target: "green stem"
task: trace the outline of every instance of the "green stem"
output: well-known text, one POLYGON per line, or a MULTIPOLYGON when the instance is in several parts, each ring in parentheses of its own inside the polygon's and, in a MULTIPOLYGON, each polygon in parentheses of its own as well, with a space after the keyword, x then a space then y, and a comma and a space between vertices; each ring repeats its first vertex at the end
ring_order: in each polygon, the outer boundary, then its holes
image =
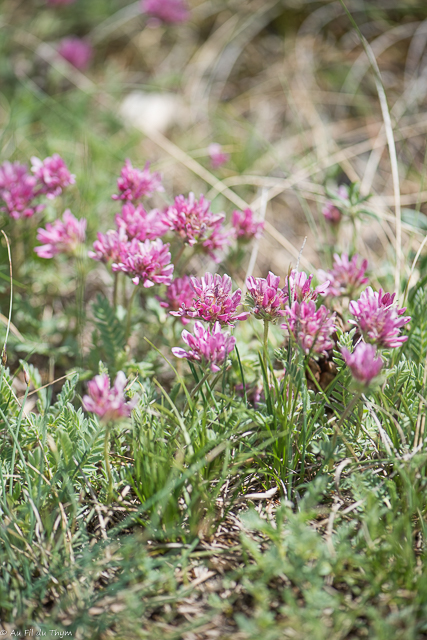
POLYGON ((113 294, 113 307, 115 311, 117 307, 118 282, 118 280, 119 272, 115 272, 114 275, 113 294))
POLYGON ((334 434, 332 442, 332 453, 334 451, 338 434, 340 434, 347 448, 351 454, 355 459, 357 463, 358 460, 353 448, 347 440, 346 440, 341 432, 341 427, 344 421, 350 414, 356 405, 360 398, 363 392, 358 392, 352 399, 345 409, 338 423, 334 427, 334 434))
POLYGON ((264 320, 264 328, 263 349, 263 357, 264 365, 267 377, 268 377, 267 363, 268 345, 269 322, 269 321, 265 319, 264 320))
POLYGON ((131 325, 131 319, 133 302, 137 291, 138 287, 136 284, 132 293, 129 300, 127 312, 127 323, 126 327, 125 340, 127 341, 129 337, 130 333, 131 325))
POLYGON ((107 499, 107 503, 111 502, 113 498, 113 480, 112 476, 109 456, 110 442, 110 434, 111 428, 108 424, 105 429, 104 446, 104 459, 108 483, 107 499))
POLYGON ((12 495, 13 489, 13 476, 15 463, 15 459, 18 440, 19 433, 24 411, 25 403, 26 403, 29 390, 29 383, 28 381, 24 397, 22 401, 21 407, 17 421, 16 428, 16 432, 14 436, 14 440, 12 453, 11 468, 11 472, 9 486, 9 494, 12 495))

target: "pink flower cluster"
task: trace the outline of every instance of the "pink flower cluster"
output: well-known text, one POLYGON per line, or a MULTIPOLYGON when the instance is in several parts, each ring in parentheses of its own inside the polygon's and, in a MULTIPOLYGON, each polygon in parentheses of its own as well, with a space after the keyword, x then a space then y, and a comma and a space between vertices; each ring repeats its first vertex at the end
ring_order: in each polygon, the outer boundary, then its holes
POLYGON ((38 228, 37 240, 44 244, 34 249, 38 256, 42 258, 51 258, 60 253, 74 254, 78 246, 85 241, 86 219, 78 219, 73 216, 68 208, 63 214, 62 221, 58 219, 51 223, 47 223, 46 229, 38 228))
POLYGON ((75 36, 63 38, 60 42, 57 50, 59 55, 77 69, 83 72, 89 65, 93 56, 93 50, 91 44, 85 40, 75 36))
POLYGON ((251 311, 256 318, 273 322, 284 315, 284 306, 288 298, 288 296, 284 289, 279 288, 280 276, 276 276, 270 271, 266 279, 260 278, 248 277, 246 281, 247 291, 247 303, 251 306, 251 311))
POLYGON ((235 338, 227 333, 222 333, 220 322, 215 322, 212 328, 205 329, 202 323, 197 321, 194 328, 194 336, 185 329, 182 333, 182 340, 190 347, 188 351, 179 347, 172 348, 173 354, 179 358, 184 358, 190 361, 199 363, 203 366, 210 366, 211 371, 216 372, 220 370, 220 366, 225 362, 228 355, 234 348, 235 344, 235 338))
POLYGON ((49 199, 54 199, 62 193, 63 189, 75 183, 75 175, 71 174, 62 158, 57 154, 52 154, 54 156, 45 158, 43 161, 36 157, 31 158, 32 165, 31 169, 39 183, 40 187, 39 193, 44 194, 49 199))
POLYGON ((282 329, 287 330, 306 355, 314 353, 327 355, 327 351, 333 348, 334 343, 331 338, 336 329, 335 320, 335 314, 331 314, 323 304, 317 310, 314 300, 309 299, 306 301, 298 302, 296 301, 286 308, 285 312, 286 316, 286 322, 281 325, 282 329))
POLYGON ((121 370, 117 375, 114 384, 110 389, 110 381, 107 374, 97 375, 88 384, 88 395, 83 396, 83 406, 86 411, 97 414, 105 423, 118 420, 123 417, 129 417, 137 402, 136 396, 129 401, 125 398, 126 376, 121 370))
POLYGON ((356 253, 350 261, 348 254, 344 253, 340 256, 334 253, 334 260, 332 268, 326 272, 319 269, 318 275, 321 280, 325 281, 330 280, 328 289, 327 287, 326 295, 335 297, 344 296, 351 296, 362 286, 368 282, 368 278, 364 276, 369 262, 365 258, 359 263, 359 257, 356 253))
POLYGON ((356 347, 353 353, 351 353, 343 347, 342 352, 343 357, 353 376, 356 380, 364 386, 368 386, 375 377, 377 377, 381 370, 383 363, 381 357, 377 355, 377 351, 374 345, 360 342, 356 347))
POLYGON ((160 239, 140 241, 134 239, 126 245, 126 251, 121 254, 118 259, 119 261, 112 264, 112 270, 115 272, 120 271, 125 273, 131 277, 133 283, 137 285, 141 282, 146 289, 157 284, 162 284, 169 285, 172 281, 174 266, 171 262, 171 255, 169 251, 169 244, 164 244, 160 239))
POLYGON ((316 301, 319 295, 325 295, 329 285, 329 280, 313 289, 311 285, 314 276, 311 273, 309 277, 305 272, 301 271, 292 270, 289 276, 285 278, 284 292, 290 297, 291 302, 306 302, 310 300, 316 301))
POLYGON ((142 0, 141 5, 141 11, 146 14, 163 22, 170 23, 177 23, 186 21, 189 17, 189 12, 184 1, 182 0, 142 0))
POLYGON ((264 222, 256 222, 254 215, 251 209, 247 207, 243 212, 238 210, 233 211, 232 218, 232 224, 235 237, 239 243, 239 241, 245 243, 250 241, 254 238, 258 238, 261 236, 264 229, 264 222))
POLYGON ((156 209, 147 212, 141 204, 135 206, 130 202, 123 205, 121 212, 115 216, 116 224, 118 229, 123 228, 129 240, 134 239, 141 241, 148 239, 153 239, 161 237, 168 231, 169 227, 168 221, 164 215, 156 209))
MULTIPOLYGON (((334 225, 338 225, 342 218, 342 206, 340 209, 339 202, 332 202, 331 200, 327 200, 322 210, 322 213, 324 217, 330 224, 334 225)), ((348 190, 345 185, 340 185, 337 190, 337 199, 344 201, 343 204, 349 200, 348 190)))
POLYGON ((193 300, 195 294, 189 277, 185 275, 180 278, 175 278, 166 291, 165 298, 158 298, 160 302, 160 306, 169 310, 171 314, 181 317, 181 322, 185 325, 189 323, 190 319, 186 317, 186 310, 192 306, 193 300))
POLYGON ((155 191, 159 192, 164 191, 161 181, 161 177, 159 173, 151 173, 149 170, 149 163, 146 164, 143 170, 133 167, 130 160, 126 159, 125 164, 121 171, 121 174, 117 182, 119 193, 112 196, 114 200, 130 201, 135 202, 144 197, 151 196, 155 191))
POLYGON ((229 158, 228 154, 224 153, 220 144, 216 143, 211 143, 208 148, 208 153, 210 157, 212 167, 214 170, 217 169, 228 162, 229 158))

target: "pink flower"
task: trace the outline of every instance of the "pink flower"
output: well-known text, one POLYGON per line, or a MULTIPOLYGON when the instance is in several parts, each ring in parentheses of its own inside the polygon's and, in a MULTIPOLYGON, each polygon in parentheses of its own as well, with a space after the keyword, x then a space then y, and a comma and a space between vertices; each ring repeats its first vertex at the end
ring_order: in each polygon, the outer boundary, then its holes
POLYGON ((182 0, 142 0, 141 5, 141 11, 163 22, 174 23, 185 22, 189 17, 189 12, 184 1, 182 0))
POLYGON ((323 304, 317 311, 315 302, 311 300, 300 302, 296 302, 286 308, 286 314, 287 322, 281 325, 281 329, 287 329, 297 343, 301 348, 305 354, 316 353, 326 355, 328 350, 332 349, 334 344, 331 338, 336 329, 335 322, 335 314, 331 315, 323 304))
POLYGON ((53 199, 62 193, 62 189, 75 183, 75 176, 70 173, 63 159, 57 153, 52 155, 54 156, 45 158, 43 161, 36 157, 31 158, 32 165, 31 169, 37 179, 41 185, 40 193, 45 194, 48 199, 53 199))
POLYGON ((249 207, 242 212, 237 210, 233 211, 232 218, 232 225, 234 229, 235 236, 238 241, 247 242, 255 238, 259 238, 262 234, 264 227, 264 222, 255 222, 254 215, 249 207))
POLYGON ((251 307, 251 311, 256 318, 274 322, 278 318, 284 315, 283 307, 287 300, 288 296, 284 289, 279 289, 280 276, 276 276, 270 271, 266 279, 262 278, 247 277, 246 284, 248 292, 247 297, 247 302, 251 307))
POLYGON ((329 280, 330 284, 326 292, 326 296, 350 296, 364 284, 368 283, 368 278, 364 276, 368 265, 367 259, 362 260, 359 266, 359 257, 356 253, 350 261, 347 253, 344 253, 340 256, 334 253, 334 262, 331 270, 325 271, 319 270, 318 275, 323 280, 329 280))
POLYGON ((98 233, 97 238, 93 245, 94 251, 89 251, 88 254, 92 259, 106 263, 111 260, 114 262, 120 262, 123 255, 126 255, 128 249, 129 241, 124 228, 120 226, 118 230, 109 230, 106 234, 98 233))
POLYGON ((351 353, 345 348, 342 349, 342 355, 354 378, 365 386, 369 385, 372 380, 378 375, 382 367, 383 362, 380 356, 377 356, 377 352, 375 346, 361 342, 356 347, 353 353, 351 353))
POLYGON ((208 153, 210 157, 212 167, 214 170, 220 167, 224 164, 228 162, 229 158, 228 154, 224 153, 220 144, 216 143, 211 143, 208 148, 208 153))
POLYGON ((237 307, 241 304, 242 291, 239 289, 232 293, 232 283, 231 278, 227 275, 221 276, 217 274, 206 273, 200 280, 191 276, 191 283, 194 293, 193 308, 183 307, 178 311, 171 312, 171 315, 194 318, 200 318, 207 322, 212 323, 218 322, 234 326, 234 323, 239 320, 246 320, 249 314, 245 312, 238 314, 236 312, 237 307))
POLYGON ((169 309, 171 314, 180 316, 181 320, 184 325, 190 322, 189 319, 179 313, 172 313, 183 309, 185 314, 187 308, 192 306, 194 295, 194 291, 188 276, 185 275, 181 278, 176 278, 167 289, 165 299, 158 298, 160 301, 160 305, 164 308, 169 309))
POLYGON ((123 205, 121 213, 116 215, 116 223, 118 228, 123 228, 129 239, 135 238, 141 241, 148 239, 154 239, 162 236, 168 231, 169 227, 168 221, 160 211, 155 209, 147 213, 142 205, 135 206, 130 202, 123 205))
POLYGON ((113 200, 136 201, 144 197, 151 196, 155 191, 159 192, 164 191, 161 181, 161 177, 159 173, 151 173, 149 170, 149 163, 147 162, 143 170, 133 167, 130 160, 126 158, 125 164, 121 171, 121 174, 117 181, 117 185, 120 193, 112 196, 113 200))
POLYGON ((6 211, 12 218, 17 219, 23 217, 30 217, 34 214, 44 209, 44 205, 35 205, 33 201, 37 194, 35 190, 37 183, 36 178, 28 173, 27 167, 17 162, 12 163, 8 162, 4 162, 0 167, 0 200, 2 200, 5 206, 0 207, 0 211, 6 211))
MULTIPOLYGON (((327 221, 333 225, 337 225, 340 223, 342 216, 342 212, 339 206, 335 206, 339 203, 335 202, 335 204, 331 200, 327 200, 322 210, 322 213, 327 221)), ((349 200, 348 193, 348 188, 344 185, 340 185, 342 186, 338 187, 337 194, 338 198, 345 200, 349 200)))
POLYGON ((169 244, 165 244, 159 239, 143 242, 133 239, 127 246, 125 251, 120 257, 120 262, 113 263, 112 268, 113 272, 121 271, 132 277, 132 282, 136 285, 142 281, 144 287, 147 288, 154 286, 154 284, 163 284, 167 285, 171 284, 174 265, 170 263, 171 257, 169 250, 169 244))
POLYGON ((93 54, 92 46, 85 40, 74 36, 65 38, 59 43, 58 50, 58 54, 76 68, 82 71, 87 68, 92 58, 93 54))
POLYGON ((79 244, 85 242, 86 219, 78 219, 73 216, 68 208, 63 214, 62 221, 58 219, 52 223, 46 223, 46 229, 38 228, 37 240, 44 244, 34 249, 38 256, 44 258, 51 258, 60 253, 74 254, 79 244))
POLYGON ((401 328, 412 319, 408 316, 402 317, 407 308, 398 309, 394 302, 395 294, 384 293, 382 289, 378 292, 374 292, 371 287, 367 287, 362 293, 358 301, 351 301, 348 308, 356 320, 350 320, 351 323, 356 325, 367 342, 374 343, 381 347, 392 348, 398 347, 409 338, 406 336, 399 336, 401 328))
POLYGON ((171 229, 175 231, 181 238, 191 246, 204 241, 211 237, 213 231, 218 232, 218 225, 224 221, 224 213, 214 214, 210 211, 210 202, 204 199, 203 194, 197 202, 193 193, 190 193, 188 199, 181 195, 176 197, 173 205, 167 209, 166 214, 171 224, 171 229))
POLYGON ((329 285, 329 280, 313 289, 311 286, 313 275, 308 276, 304 271, 298 272, 296 270, 292 270, 289 276, 285 278, 285 285, 283 290, 290 296, 291 302, 297 301, 300 302, 311 300, 317 300, 318 295, 325 295, 329 285))
POLYGON ((96 375, 88 384, 88 395, 83 396, 83 406, 86 411, 97 414, 105 422, 116 421, 123 417, 129 417, 137 402, 136 396, 128 402, 124 392, 126 384, 126 376, 121 370, 117 375, 114 384, 110 389, 110 381, 107 374, 96 375))
POLYGON ((203 366, 210 366, 211 371, 216 372, 220 370, 220 365, 224 363, 229 353, 234 349, 235 343, 235 338, 228 333, 222 333, 220 323, 216 322, 212 329, 208 328, 205 329, 202 323, 197 321, 194 328, 194 335, 190 334, 186 329, 182 333, 182 339, 189 346, 189 351, 186 351, 182 348, 176 347, 172 348, 173 354, 179 358, 185 358, 191 361, 200 363, 203 366))
POLYGON ((202 242, 201 246, 204 253, 206 253, 218 264, 221 260, 221 256, 215 253, 224 249, 224 247, 230 244, 230 235, 222 229, 222 222, 218 222, 213 228, 211 233, 207 239, 202 242))

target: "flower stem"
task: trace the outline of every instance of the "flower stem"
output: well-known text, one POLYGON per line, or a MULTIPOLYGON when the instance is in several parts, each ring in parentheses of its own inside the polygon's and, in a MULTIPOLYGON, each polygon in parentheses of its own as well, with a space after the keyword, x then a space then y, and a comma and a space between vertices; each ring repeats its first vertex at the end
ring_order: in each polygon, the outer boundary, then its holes
POLYGON ((129 300, 127 312, 127 320, 125 337, 126 343, 128 339, 130 334, 131 324, 131 319, 133 302, 137 291, 137 285, 135 285, 132 293, 129 300))
POLYGON ((268 344, 269 322, 268 320, 264 319, 264 328, 263 349, 263 359, 266 375, 267 377, 268 375, 267 364, 268 344))
POLYGON ((113 480, 112 476, 109 456, 110 440, 110 434, 111 428, 108 424, 105 429, 104 446, 104 459, 108 483, 107 499, 107 503, 111 503, 113 496, 113 480))
POLYGON ((114 275, 113 295, 113 307, 115 311, 117 307, 117 302, 118 284, 118 280, 119 272, 115 272, 114 275))

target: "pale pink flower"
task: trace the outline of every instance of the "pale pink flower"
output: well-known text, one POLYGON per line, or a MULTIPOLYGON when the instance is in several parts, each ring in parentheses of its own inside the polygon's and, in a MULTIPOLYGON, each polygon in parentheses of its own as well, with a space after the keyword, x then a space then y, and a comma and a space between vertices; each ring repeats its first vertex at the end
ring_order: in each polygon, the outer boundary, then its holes
POLYGON ((191 246, 201 243, 209 238, 214 230, 218 231, 218 225, 224 221, 224 213, 214 214, 210 211, 210 202, 206 200, 202 194, 198 202, 192 192, 186 199, 182 194, 176 197, 173 205, 168 208, 166 214, 171 224, 171 229, 175 231, 183 240, 191 246))
POLYGON ((126 158, 125 164, 121 171, 121 174, 117 181, 119 192, 111 197, 115 200, 131 201, 135 202, 143 197, 149 197, 155 192, 162 192, 164 189, 161 183, 161 177, 159 173, 151 173, 149 169, 149 163, 147 162, 143 170, 133 167, 130 160, 126 158))
POLYGON ((189 277, 185 275, 181 278, 175 278, 166 291, 165 298, 158 298, 162 307, 168 309, 172 315, 177 315, 181 317, 182 324, 188 324, 190 321, 185 315, 187 309, 191 307, 193 300, 195 294, 189 277), (184 314, 172 312, 179 312, 182 310, 184 314))
POLYGON ((110 381, 107 374, 96 375, 88 384, 88 395, 83 396, 83 406, 86 411, 93 413, 99 416, 105 423, 118 420, 123 417, 129 417, 137 402, 137 398, 133 397, 130 401, 125 397, 126 377, 121 370, 117 375, 114 384, 110 389, 110 381))
POLYGON ((329 285, 329 281, 319 285, 315 288, 311 288, 311 283, 314 276, 311 273, 309 277, 305 272, 301 271, 292 270, 289 276, 285 278, 285 283, 284 290, 290 297, 291 302, 301 302, 311 300, 317 300, 319 295, 325 295, 329 285))
POLYGON ((208 238, 201 243, 202 251, 207 254, 218 264, 221 260, 221 256, 218 252, 222 251, 225 247, 230 244, 230 234, 223 230, 222 222, 218 222, 213 228, 208 238))
POLYGON ((237 308, 241 303, 242 292, 239 288, 232 294, 232 283, 231 278, 227 275, 221 276, 217 274, 213 275, 208 272, 200 279, 193 277, 190 278, 192 288, 194 292, 193 296, 194 300, 191 308, 187 307, 183 307, 178 311, 171 312, 172 315, 184 317, 199 318, 211 324, 218 321, 222 324, 227 324, 233 326, 236 321, 241 320, 246 320, 249 314, 245 312, 239 313, 236 312, 237 308))
POLYGON ((288 296, 284 289, 279 288, 280 276, 276 276, 270 271, 266 279, 260 278, 248 277, 246 281, 247 291, 247 302, 251 307, 251 311, 256 318, 274 322, 278 318, 283 316, 285 312, 283 308, 288 298, 288 296))
MULTIPOLYGON (((330 200, 327 200, 322 210, 322 214, 329 223, 333 225, 338 225, 342 218, 342 211, 337 202, 335 203, 330 200)), ((345 185, 341 185, 337 190, 337 196, 343 200, 349 200, 347 187, 345 185)))
POLYGON ((93 54, 92 46, 86 40, 73 36, 64 38, 60 43, 57 50, 59 55, 80 71, 86 70, 92 58, 93 54))
POLYGON ((46 229, 38 228, 37 240, 43 244, 34 249, 38 256, 42 258, 51 258, 60 253, 74 254, 78 246, 85 241, 86 219, 83 218, 79 220, 72 215, 71 211, 68 209, 63 213, 62 221, 58 219, 51 223, 46 223, 46 229))
POLYGON ((384 293, 382 289, 378 292, 374 292, 371 287, 367 287, 362 293, 358 301, 351 301, 349 305, 349 310, 356 319, 349 322, 356 325, 366 341, 381 347, 394 348, 398 347, 409 338, 406 336, 399 336, 401 328, 411 320, 410 316, 402 317, 407 308, 398 308, 394 301, 396 294, 384 293))
POLYGON ((127 244, 126 251, 120 257, 120 261, 111 265, 114 272, 120 271, 125 273, 131 277, 133 283, 136 285, 141 282, 146 289, 157 284, 162 284, 169 285, 172 281, 174 266, 170 261, 171 257, 169 250, 169 244, 165 244, 159 239, 142 242, 135 239, 127 244))
POLYGON ((365 386, 369 385, 372 380, 379 374, 383 364, 381 357, 377 355, 376 347, 371 344, 360 342, 356 347, 353 353, 351 353, 345 348, 342 349, 342 355, 354 378, 365 386))
POLYGON ((44 205, 35 205, 33 201, 38 194, 36 193, 37 179, 28 173, 27 167, 17 162, 11 163, 6 161, 0 167, 0 201, 3 201, 4 206, 0 206, 0 210, 8 213, 12 218, 17 219, 23 217, 30 217, 34 214, 44 209, 44 205))
POLYGON ((281 329, 287 329, 297 343, 305 354, 315 353, 327 355, 327 351, 333 348, 334 344, 331 338, 336 329, 335 322, 335 313, 331 315, 327 308, 323 305, 316 311, 316 303, 312 300, 300 302, 293 302, 291 306, 287 306, 286 311, 286 322, 281 325, 281 329))
POLYGON ((164 214, 155 209, 148 213, 141 204, 135 206, 130 202, 123 205, 121 213, 116 215, 115 219, 118 228, 123 228, 130 240, 134 238, 141 241, 148 239, 154 239, 162 236, 169 230, 169 224, 164 214))
POLYGON ((64 188, 75 183, 75 176, 70 173, 63 159, 57 154, 53 154, 53 156, 45 158, 43 161, 36 157, 31 158, 32 165, 31 169, 39 183, 41 187, 39 193, 45 194, 48 199, 53 199, 62 193, 64 188))
POLYGON ((264 229, 264 222, 256 222, 253 211, 249 208, 246 208, 243 212, 238 210, 233 211, 231 220, 234 231, 234 234, 237 240, 241 242, 248 242, 254 238, 260 238, 264 229))
POLYGON ((319 270, 318 275, 321 280, 326 281, 330 283, 326 292, 326 296, 352 296, 362 285, 368 283, 368 278, 364 276, 369 262, 364 258, 359 265, 359 257, 356 253, 350 261, 347 253, 343 253, 341 256, 334 254, 333 268, 327 271, 319 270))
POLYGON ((189 17, 189 12, 185 3, 184 0, 142 0, 141 5, 141 11, 146 14, 163 22, 172 23, 177 23, 186 21, 189 17))
POLYGON ((234 348, 235 344, 235 338, 228 333, 222 333, 220 323, 216 322, 211 329, 207 328, 205 329, 202 323, 197 321, 194 328, 194 336, 185 329, 182 333, 182 338, 189 348, 188 352, 178 347, 171 348, 173 353, 177 358, 185 358, 193 362, 197 362, 203 367, 210 366, 211 371, 216 372, 220 370, 220 366, 225 362, 228 355, 234 348))
POLYGON ((211 143, 208 148, 208 153, 210 157, 212 167, 214 170, 220 167, 225 164, 229 161, 229 155, 223 152, 221 144, 215 143, 211 143))
POLYGON ((117 230, 110 230, 103 234, 98 232, 96 241, 94 242, 93 247, 94 251, 88 251, 89 258, 106 263, 111 260, 114 262, 120 262, 123 256, 127 254, 129 241, 124 228, 122 226, 117 230))

